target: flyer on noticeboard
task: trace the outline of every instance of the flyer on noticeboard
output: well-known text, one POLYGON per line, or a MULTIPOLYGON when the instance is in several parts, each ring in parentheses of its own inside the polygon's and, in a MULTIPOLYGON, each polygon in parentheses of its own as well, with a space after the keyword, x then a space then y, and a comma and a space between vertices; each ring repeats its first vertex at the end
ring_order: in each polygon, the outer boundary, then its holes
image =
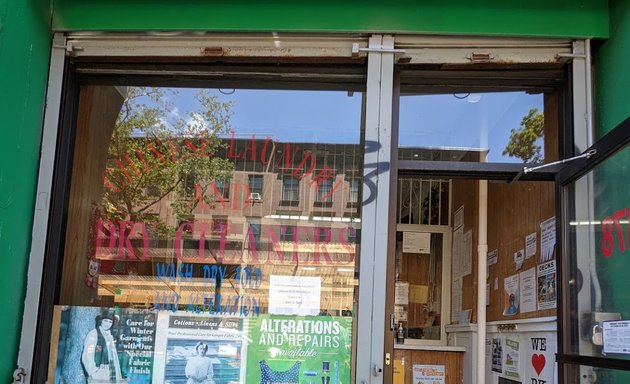
POLYGON ((177 384, 199 383, 212 384, 260 383, 316 383, 345 384, 350 382, 352 327, 352 317, 264 315, 246 318, 198 313, 91 307, 58 307, 56 312, 58 335, 51 347, 51 354, 56 364, 49 374, 51 383, 113 383, 146 384, 152 383, 177 384))

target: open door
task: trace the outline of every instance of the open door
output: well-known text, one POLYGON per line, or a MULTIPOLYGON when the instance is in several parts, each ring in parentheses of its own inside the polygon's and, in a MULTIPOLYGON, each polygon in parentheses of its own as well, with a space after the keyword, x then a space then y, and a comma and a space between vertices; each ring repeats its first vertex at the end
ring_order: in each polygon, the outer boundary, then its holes
POLYGON ((629 219, 630 198, 628 192, 630 185, 630 120, 626 120, 587 150, 595 152, 589 159, 577 162, 559 174, 558 179, 562 189, 562 241, 563 253, 561 280, 563 289, 560 315, 562 336, 558 357, 560 363, 561 383, 626 383, 630 381, 630 307, 630 280, 628 276, 630 244, 629 219))

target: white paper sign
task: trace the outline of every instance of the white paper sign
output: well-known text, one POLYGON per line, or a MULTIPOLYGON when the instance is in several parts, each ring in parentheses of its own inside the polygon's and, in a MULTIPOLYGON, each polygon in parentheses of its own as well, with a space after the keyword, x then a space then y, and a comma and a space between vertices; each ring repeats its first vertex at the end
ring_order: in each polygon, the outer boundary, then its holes
POLYGON ((395 284, 395 304, 398 305, 408 305, 409 303, 409 282, 397 281, 395 284))
POLYGON ((464 207, 463 205, 457 209, 454 214, 454 218, 453 227, 454 229, 458 229, 464 225, 464 207))
POLYGON ((525 246, 526 244, 525 253, 525 258, 526 260, 530 258, 535 255, 537 247, 537 233, 535 232, 531 234, 530 234, 525 237, 525 246))
POLYGON ((555 217, 546 220, 540 224, 541 230, 541 248, 540 261, 545 262, 550 260, 554 258, 554 254, 556 241, 556 228, 555 217))
POLYGON ((394 308, 395 323, 402 322, 407 322, 408 320, 408 312, 406 311, 404 306, 395 305, 394 308))
POLYGON ((462 259, 461 276, 465 276, 472 273, 472 242, 473 238, 471 229, 464 234, 463 239, 462 253, 463 251, 462 259))
POLYGON ((622 320, 620 321, 607 321, 603 322, 603 349, 604 353, 630 354, 630 320, 622 320))
POLYGON ((488 266, 497 264, 498 260, 498 249, 494 249, 487 254, 487 264, 490 265, 488 266))
POLYGON ((548 384, 557 382, 554 371, 556 348, 556 336, 555 332, 531 332, 523 336, 521 349, 524 357, 523 364, 523 383, 546 383, 548 384))
POLYGON ((536 310, 536 272, 535 268, 531 268, 525 271, 524 271, 519 274, 520 282, 520 309, 521 313, 532 312, 536 310))
POLYGON ((452 273, 453 279, 461 278, 462 274, 462 262, 463 254, 462 256, 463 240, 463 226, 453 231, 452 257, 452 273))
POLYGON ((514 253, 514 259, 516 270, 520 269, 523 263, 524 259, 524 250, 522 249, 514 253))
POLYGON ((269 313, 274 314, 284 314, 305 316, 312 315, 318 315, 320 311, 321 287, 321 277, 292 276, 274 275, 270 275, 269 290, 269 313))
POLYGON ((403 232, 403 253, 411 253, 430 254, 430 243, 431 233, 403 232))
POLYGON ((461 311, 462 307, 462 278, 453 279, 452 286, 451 312, 451 322, 455 322, 459 320, 459 315, 461 311))

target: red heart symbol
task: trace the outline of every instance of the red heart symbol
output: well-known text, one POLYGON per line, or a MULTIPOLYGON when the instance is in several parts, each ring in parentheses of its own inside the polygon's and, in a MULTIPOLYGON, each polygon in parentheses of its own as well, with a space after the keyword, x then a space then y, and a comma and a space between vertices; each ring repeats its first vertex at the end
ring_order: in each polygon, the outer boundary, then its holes
POLYGON ((537 373, 537 375, 541 375, 540 374, 544 368, 546 361, 545 356, 541 354, 533 354, 532 357, 532 365, 534 369, 537 373))

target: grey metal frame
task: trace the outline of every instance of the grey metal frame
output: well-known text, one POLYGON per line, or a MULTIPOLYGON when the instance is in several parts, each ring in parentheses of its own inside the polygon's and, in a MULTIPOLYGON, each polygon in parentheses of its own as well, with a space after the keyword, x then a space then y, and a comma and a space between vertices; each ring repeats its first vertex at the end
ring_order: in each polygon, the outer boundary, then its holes
POLYGON ((385 275, 387 270, 390 235, 397 229, 388 224, 393 221, 389 216, 396 211, 390 209, 390 199, 397 172, 392 165, 397 155, 397 142, 392 134, 392 114, 394 54, 390 52, 379 52, 379 50, 392 50, 395 43, 392 36, 372 36, 369 43, 367 88, 366 97, 366 130, 365 134, 366 148, 365 158, 362 221, 361 252, 356 365, 356 382, 361 384, 374 383, 384 383, 383 366, 385 350, 384 343, 386 323, 385 321, 387 281, 385 275))
POLYGON ((14 379, 21 379, 30 382, 30 374, 33 362, 39 308, 40 304, 40 293, 43 275, 44 257, 48 226, 56 149, 56 145, 52 144, 57 142, 59 120, 62 95, 63 76, 65 61, 65 37, 57 33, 53 38, 46 101, 46 107, 44 116, 36 200, 32 233, 32 242, 29 258, 28 275, 21 334, 20 346, 14 379))

